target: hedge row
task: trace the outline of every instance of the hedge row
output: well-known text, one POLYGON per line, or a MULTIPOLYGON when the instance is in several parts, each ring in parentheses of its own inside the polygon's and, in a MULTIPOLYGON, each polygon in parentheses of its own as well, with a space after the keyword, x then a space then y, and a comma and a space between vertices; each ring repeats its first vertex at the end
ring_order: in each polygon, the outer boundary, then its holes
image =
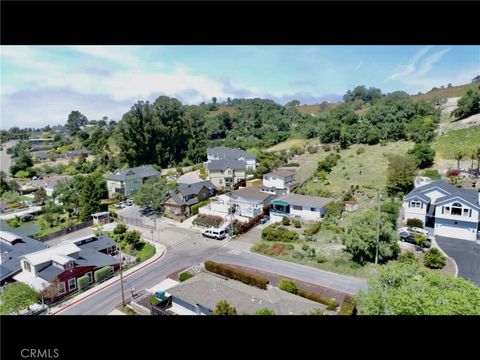
POLYGON ((327 309, 330 310, 335 310, 339 304, 338 303, 335 299, 331 299, 321 295, 307 291, 302 290, 298 290, 297 296, 298 295, 307 299, 327 305, 327 309))
POLYGON ((355 315, 356 313, 356 304, 354 300, 351 296, 347 295, 346 295, 344 299, 343 303, 339 312, 339 315, 355 315))
POLYGON ((210 261, 205 261, 205 269, 209 271, 226 277, 232 279, 237 280, 244 283, 248 285, 252 285, 265 290, 269 281, 265 278, 247 273, 233 268, 227 265, 210 261))
POLYGON ((113 275, 114 271, 112 266, 108 266, 108 265, 104 267, 96 271, 95 270, 94 276, 95 282, 100 282, 109 278, 113 275))
POLYGON ((207 200, 202 201, 196 204, 191 206, 191 215, 197 215, 199 211, 199 208, 204 206, 208 204, 209 202, 208 198, 207 200))
POLYGON ((275 225, 271 225, 263 229, 262 234, 262 239, 268 241, 292 242, 299 241, 299 236, 295 231, 291 231, 282 226, 275 225))
POLYGON ((284 164, 284 167, 298 167, 301 165, 297 162, 292 162, 284 164))
POLYGON ((83 291, 86 287, 88 287, 90 281, 88 276, 86 275, 77 278, 77 282, 79 291, 83 291))

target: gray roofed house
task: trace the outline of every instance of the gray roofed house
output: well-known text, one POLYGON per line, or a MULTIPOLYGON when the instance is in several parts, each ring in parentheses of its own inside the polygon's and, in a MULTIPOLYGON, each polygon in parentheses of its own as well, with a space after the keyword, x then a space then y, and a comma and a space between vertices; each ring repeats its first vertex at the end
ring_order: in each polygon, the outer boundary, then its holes
POLYGON ((275 200, 288 202, 291 205, 302 206, 307 207, 318 208, 323 207, 336 199, 331 198, 327 198, 312 196, 296 194, 291 193, 275 200))
POLYGON ((231 279, 227 279, 218 275, 202 271, 201 273, 175 286, 168 289, 167 293, 171 295, 174 303, 195 312, 200 306, 209 313, 213 312, 217 304, 221 300, 225 300, 235 307, 238 314, 255 314, 258 310, 266 308, 270 309, 277 315, 296 315, 307 314, 314 310, 319 309, 324 310, 326 306, 281 290, 275 287, 269 287, 266 291, 231 279))
POLYGON ((215 194, 215 187, 211 181, 207 180, 189 184, 183 183, 179 184, 176 190, 171 193, 164 203, 165 209, 167 213, 177 216, 190 215, 190 210, 191 206, 196 204, 199 202, 207 199, 215 194))
POLYGON ((210 171, 222 171, 227 169, 238 170, 245 170, 246 166, 245 162, 239 160, 233 159, 221 159, 217 160, 212 160, 211 162, 207 163, 207 169, 210 171))
POLYGON ((135 168, 119 169, 110 174, 106 177, 109 196, 114 197, 116 193, 127 196, 135 194, 146 180, 160 176, 160 173, 150 165, 143 165, 135 168))
POLYGON ((480 235, 479 231, 480 213, 480 194, 477 189, 467 189, 459 188, 443 180, 427 181, 423 178, 422 181, 416 181, 414 189, 405 196, 403 206, 403 220, 408 223, 409 220, 420 220, 426 227, 433 228, 433 235, 465 240, 476 240, 480 235))
POLYGON ((30 237, 6 231, 0 231, 0 251, 1 255, 0 266, 1 264, 0 273, 0 284, 2 285, 7 281, 8 281, 16 274, 21 271, 20 258, 26 254, 38 251, 47 248, 45 244, 30 237))
POLYGON ((241 149, 237 148, 231 148, 223 146, 217 146, 219 147, 207 148, 207 157, 214 159, 222 159, 229 158, 238 159, 242 158, 246 160, 247 159, 256 159, 256 155, 252 153, 249 153, 241 149))

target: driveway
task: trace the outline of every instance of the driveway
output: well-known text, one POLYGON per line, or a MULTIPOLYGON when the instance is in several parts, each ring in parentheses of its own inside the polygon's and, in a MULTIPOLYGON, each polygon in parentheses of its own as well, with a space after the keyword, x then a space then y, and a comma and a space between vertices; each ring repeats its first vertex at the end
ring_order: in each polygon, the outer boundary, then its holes
POLYGON ((440 236, 436 236, 435 240, 442 250, 449 256, 453 258, 457 264, 459 270, 458 275, 466 279, 471 281, 480 286, 480 245, 474 241, 462 240, 453 238, 449 238, 440 236))

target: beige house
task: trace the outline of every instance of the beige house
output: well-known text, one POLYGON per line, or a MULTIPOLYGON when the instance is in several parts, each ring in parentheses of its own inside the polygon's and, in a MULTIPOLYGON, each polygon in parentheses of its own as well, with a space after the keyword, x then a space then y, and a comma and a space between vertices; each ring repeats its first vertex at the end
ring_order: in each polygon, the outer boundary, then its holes
POLYGON ((219 160, 215 160, 207 164, 207 168, 208 176, 210 180, 217 189, 223 189, 227 188, 236 184, 242 180, 246 179, 245 163, 241 161, 230 159, 221 159, 219 160))

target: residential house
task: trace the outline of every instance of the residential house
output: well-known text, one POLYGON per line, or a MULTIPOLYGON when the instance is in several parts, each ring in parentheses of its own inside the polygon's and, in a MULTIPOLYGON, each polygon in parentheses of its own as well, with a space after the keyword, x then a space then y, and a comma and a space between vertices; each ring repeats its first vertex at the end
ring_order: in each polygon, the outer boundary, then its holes
POLYGON ((78 278, 87 275, 92 283, 94 280, 94 272, 99 269, 106 266, 112 266, 114 270, 119 268, 119 259, 114 256, 117 252, 117 245, 113 239, 103 235, 97 236, 92 235, 78 239, 66 241, 54 246, 24 255, 20 259, 22 271, 13 277, 16 281, 26 283, 38 291, 42 291, 52 285, 56 287, 57 293, 48 300, 56 300, 78 290, 78 278))
POLYGON ((223 146, 211 148, 207 148, 207 160, 204 165, 208 173, 209 178, 216 187, 218 189, 223 189, 235 185, 240 181, 247 178, 247 172, 253 172, 256 168, 256 155, 254 154, 248 153, 240 149, 234 149, 223 146))
POLYGON ((237 148, 230 148, 223 146, 216 147, 207 149, 207 163, 215 160, 226 159, 233 159, 241 161, 245 163, 245 169, 255 170, 256 166, 256 155, 237 148))
POLYGON ((464 189, 458 188, 443 180, 436 180, 417 187, 405 196, 403 206, 405 222, 411 219, 419 219, 428 227, 433 227, 435 235, 466 240, 476 240, 479 227, 480 199, 480 193, 475 189, 464 189))
POLYGON ((189 184, 185 183, 179 184, 176 190, 171 193, 164 202, 165 211, 176 216, 190 216, 191 212, 191 206, 207 199, 215 194, 215 187, 211 181, 207 180, 189 184))
POLYGON ((13 232, 1 230, 0 233, 0 287, 9 282, 14 282, 13 277, 21 271, 20 258, 26 254, 41 250, 47 247, 45 244, 30 237, 13 233, 13 232))
POLYGON ((287 216, 300 219, 306 221, 316 221, 324 217, 326 213, 326 205, 335 200, 332 198, 326 198, 302 195, 290 193, 290 194, 280 197, 272 201, 271 205, 272 205, 270 212, 270 218, 272 222, 277 222, 282 221, 283 217, 287 216))
POLYGON ((325 310, 326 306, 290 293, 283 291, 276 287, 269 287, 265 290, 211 273, 203 271, 193 277, 172 287, 160 293, 164 299, 164 308, 156 312, 152 307, 152 313, 171 315, 183 314, 194 315, 211 315, 219 301, 225 300, 235 307, 238 314, 254 314, 259 310, 266 308, 270 309, 277 315, 298 315, 307 314, 317 309, 325 310))
POLYGON ((232 202, 235 214, 250 219, 254 218, 259 215, 263 214, 264 207, 270 204, 273 199, 275 199, 276 195, 267 193, 262 191, 260 186, 255 187, 247 187, 236 190, 231 193, 232 202))
POLYGON ((262 191, 280 196, 287 195, 298 186, 298 182, 296 182, 294 178, 296 171, 292 169, 278 169, 274 171, 263 175, 262 191))
POLYGON ((207 168, 208 176, 209 180, 213 183, 216 188, 220 190, 228 188, 237 184, 242 180, 246 179, 245 167, 246 167, 245 163, 239 160, 231 159, 222 159, 218 160, 214 160, 206 164, 207 168))
POLYGON ((146 180, 158 177, 161 174, 150 165, 143 165, 143 166, 132 168, 120 169, 111 174, 106 177, 109 197, 114 197, 116 193, 125 196, 129 196, 135 194, 146 180))

